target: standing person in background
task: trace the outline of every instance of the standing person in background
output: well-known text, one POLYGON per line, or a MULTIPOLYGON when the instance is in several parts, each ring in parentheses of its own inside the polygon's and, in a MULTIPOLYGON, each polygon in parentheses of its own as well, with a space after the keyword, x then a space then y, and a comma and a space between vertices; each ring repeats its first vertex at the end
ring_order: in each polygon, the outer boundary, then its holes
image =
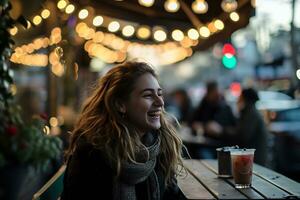
POLYGON ((99 84, 91 96, 86 102, 80 117, 71 136, 71 142, 67 154, 67 167, 64 179, 64 191, 62 196, 63 200, 86 199, 125 199, 129 200, 142 199, 154 200, 163 199, 178 199, 178 189, 175 178, 178 173, 178 166, 183 166, 181 154, 182 142, 175 130, 167 119, 164 109, 164 102, 162 96, 162 91, 154 71, 148 64, 139 62, 128 62, 112 68, 104 77, 100 79, 99 84))
POLYGON ((237 103, 238 108, 240 115, 237 125, 237 129, 234 137, 235 137, 238 144, 241 148, 255 148, 256 150, 254 158, 255 162, 261 165, 265 165, 267 156, 267 131, 262 117, 258 110, 256 109, 255 104, 259 99, 257 92, 251 88, 246 88, 248 89, 243 89, 237 103))

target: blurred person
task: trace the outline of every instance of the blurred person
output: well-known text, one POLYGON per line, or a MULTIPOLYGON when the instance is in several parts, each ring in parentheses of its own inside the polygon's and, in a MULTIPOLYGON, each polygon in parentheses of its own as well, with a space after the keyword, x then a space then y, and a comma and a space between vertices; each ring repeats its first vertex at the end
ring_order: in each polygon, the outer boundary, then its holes
POLYGON ((225 101, 222 95, 219 90, 217 82, 211 81, 206 84, 206 93, 199 105, 194 112, 192 118, 192 128, 197 129, 202 128, 204 132, 207 136, 216 137, 220 136, 225 131, 227 127, 234 127, 236 123, 235 117, 229 105, 225 101))
POLYGON ((175 129, 170 123, 163 108, 164 104, 162 96, 162 91, 154 71, 148 64, 137 62, 127 62, 112 68, 99 82, 92 95, 85 103, 81 114, 71 136, 71 142, 66 155, 67 166, 64 178, 64 190, 62 196, 63 200, 76 199, 154 199, 179 199, 178 187, 176 183, 176 176, 179 172, 178 167, 183 166, 181 154, 182 141, 177 135, 175 129))
MULTIPOLYGON (((230 129, 236 125, 236 119, 229 105, 225 102, 224 98, 219 90, 218 83, 214 81, 211 81, 206 84, 206 93, 199 105, 195 110, 192 117, 191 122, 191 126, 193 130, 196 134, 203 134, 208 137, 211 137, 215 139, 218 139, 219 145, 227 145, 226 140, 222 140, 223 136, 227 134, 226 130, 230 129)), ((216 157, 214 148, 202 148, 197 150, 200 158, 212 158, 216 157)))
POLYGON ((254 158, 254 162, 262 165, 266 165, 267 151, 267 132, 265 124, 263 118, 257 109, 256 110, 255 104, 259 99, 257 92, 252 88, 242 89, 241 95, 238 97, 237 105, 239 112, 239 118, 237 124, 236 132, 234 137, 235 137, 238 145, 242 148, 254 148, 256 149, 254 158))
POLYGON ((187 91, 183 89, 175 89, 177 90, 173 91, 171 95, 174 101, 176 106, 178 107, 179 114, 178 115, 178 121, 181 122, 187 122, 189 121, 191 116, 192 106, 190 98, 188 95, 187 91))

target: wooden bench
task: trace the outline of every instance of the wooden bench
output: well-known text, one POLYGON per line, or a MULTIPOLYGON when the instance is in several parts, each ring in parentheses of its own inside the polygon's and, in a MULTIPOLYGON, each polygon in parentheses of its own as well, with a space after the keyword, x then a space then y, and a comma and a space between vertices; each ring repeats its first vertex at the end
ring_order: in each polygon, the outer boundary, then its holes
POLYGON ((66 168, 66 165, 62 165, 59 169, 43 187, 42 185, 42 188, 34 194, 32 200, 58 200, 63 190, 63 179, 66 168))

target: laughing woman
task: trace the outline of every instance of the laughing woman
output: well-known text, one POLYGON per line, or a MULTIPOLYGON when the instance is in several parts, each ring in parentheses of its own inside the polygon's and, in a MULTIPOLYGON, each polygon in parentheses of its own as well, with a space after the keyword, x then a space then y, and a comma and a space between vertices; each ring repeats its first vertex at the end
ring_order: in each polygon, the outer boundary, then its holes
POLYGON ((91 96, 85 103, 80 117, 71 136, 70 146, 67 152, 67 167, 64 179, 64 191, 62 196, 63 200, 86 199, 124 199, 128 200, 141 199, 155 200, 162 199, 178 199, 178 189, 175 178, 178 173, 178 166, 182 166, 182 159, 181 154, 182 142, 176 134, 175 130, 167 119, 164 110, 164 103, 161 89, 154 71, 148 64, 140 62, 127 62, 113 68, 103 77, 99 81, 98 85, 91 96))

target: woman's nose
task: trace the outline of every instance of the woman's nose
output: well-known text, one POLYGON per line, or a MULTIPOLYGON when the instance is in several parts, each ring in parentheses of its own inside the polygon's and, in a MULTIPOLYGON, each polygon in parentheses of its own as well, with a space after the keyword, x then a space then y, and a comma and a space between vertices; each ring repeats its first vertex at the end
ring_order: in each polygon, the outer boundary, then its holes
POLYGON ((158 96, 156 95, 155 101, 155 105, 161 107, 165 106, 164 105, 164 101, 162 96, 158 96))

